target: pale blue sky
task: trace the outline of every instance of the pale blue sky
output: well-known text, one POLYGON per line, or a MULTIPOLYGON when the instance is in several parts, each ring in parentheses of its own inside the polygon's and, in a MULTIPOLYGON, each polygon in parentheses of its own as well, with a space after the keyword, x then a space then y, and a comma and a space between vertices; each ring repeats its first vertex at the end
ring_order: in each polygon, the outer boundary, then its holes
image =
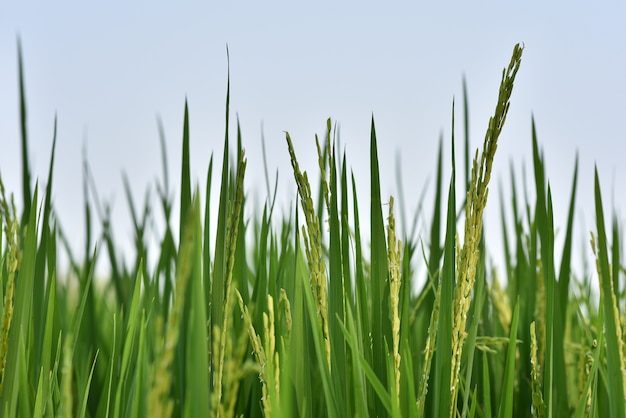
MULTIPOLYGON (((189 99, 193 175, 203 182, 212 150, 220 166, 227 70, 226 43, 230 50, 232 122, 239 114, 248 161, 247 192, 265 197, 260 141, 262 124, 272 169, 280 170, 279 196, 285 205, 295 194, 283 130, 292 133, 303 168, 315 172, 314 133, 322 133, 327 116, 340 123, 341 139, 364 196, 368 186, 368 153, 370 118, 374 113, 379 141, 384 199, 396 192, 394 162, 400 152, 409 211, 413 211, 423 184, 433 174, 438 139, 443 132, 448 159, 452 98, 457 97, 457 136, 462 139, 462 76, 467 77, 472 148, 482 143, 488 119, 494 109, 502 68, 508 64, 514 43, 523 42, 526 48, 495 162, 495 179, 508 184, 509 163, 512 159, 519 173, 523 160, 531 174, 530 120, 533 113, 555 199, 556 224, 564 225, 576 149, 580 152, 578 229, 585 240, 592 225, 593 165, 598 162, 607 208, 611 205, 611 186, 615 191, 615 205, 626 209, 623 123, 626 92, 626 6, 622 4, 591 5, 584 2, 564 2, 548 5, 536 1, 517 6, 485 1, 461 4, 422 5, 375 2, 317 2, 313 5, 293 2, 239 2, 235 5, 219 5, 146 2, 130 5, 115 1, 97 5, 66 2, 0 5, 0 170, 7 187, 20 195, 18 100, 16 36, 20 33, 24 54, 31 156, 34 173, 45 181, 51 145, 54 114, 59 118, 54 200, 61 222, 73 239, 82 240, 81 148, 85 144, 101 197, 113 199, 117 241, 130 241, 132 234, 121 179, 122 169, 129 174, 137 200, 161 172, 156 116, 161 114, 167 136, 172 185, 178 185, 184 99, 189 99), (579 229, 584 215, 586 231, 579 229)), ((498 203, 494 192, 487 212, 487 227, 499 232, 498 203)), ((431 198, 429 193, 426 212, 430 216, 431 198)))

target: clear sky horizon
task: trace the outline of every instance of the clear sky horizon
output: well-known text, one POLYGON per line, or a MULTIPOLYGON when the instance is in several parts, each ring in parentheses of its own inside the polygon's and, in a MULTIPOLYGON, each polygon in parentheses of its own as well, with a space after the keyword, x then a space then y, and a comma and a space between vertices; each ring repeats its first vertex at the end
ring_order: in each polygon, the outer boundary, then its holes
MULTIPOLYGON (((230 50, 231 138, 235 138, 236 116, 240 120, 248 161, 246 186, 249 197, 266 198, 260 136, 265 138, 271 177, 278 169, 280 206, 285 209, 296 193, 283 131, 290 131, 302 168, 317 174, 314 134, 323 135, 326 117, 339 124, 341 143, 359 184, 362 207, 368 206, 370 120, 376 118, 383 200, 397 194, 395 162, 400 159, 408 213, 414 213, 421 190, 430 177, 424 216, 431 217, 433 180, 438 143, 443 135, 445 161, 450 160, 451 108, 455 97, 457 147, 462 146, 462 79, 467 81, 472 151, 482 143, 489 118, 495 106, 502 69, 508 64, 514 44, 522 42, 525 50, 495 162, 485 226, 499 237, 499 203, 495 192, 500 181, 507 190, 511 163, 520 177, 525 164, 527 179, 532 185, 531 118, 534 114, 540 146, 543 150, 553 194, 557 230, 564 230, 575 158, 580 155, 576 253, 594 225, 593 198, 593 168, 598 165, 607 215, 614 206, 620 216, 626 208, 623 120, 626 108, 626 46, 626 5, 617 2, 601 5, 578 2, 532 3, 519 6, 489 2, 445 4, 318 2, 314 5, 288 2, 217 4, 151 2, 132 4, 116 1, 100 4, 62 2, 0 4, 0 172, 8 190, 21 202, 17 59, 17 37, 21 39, 24 62, 31 167, 41 184, 46 181, 55 113, 59 121, 53 192, 59 220, 73 242, 83 241, 82 153, 84 146, 102 199, 112 201, 116 241, 133 243, 121 172, 127 172, 138 205, 142 205, 146 186, 156 198, 154 180, 162 175, 156 118, 160 115, 166 133, 171 183, 178 192, 184 102, 189 103, 193 179, 203 185, 211 152, 215 153, 216 177, 221 164, 227 73, 226 44, 230 50)), ((450 176, 449 164, 443 177, 446 184, 450 176)))

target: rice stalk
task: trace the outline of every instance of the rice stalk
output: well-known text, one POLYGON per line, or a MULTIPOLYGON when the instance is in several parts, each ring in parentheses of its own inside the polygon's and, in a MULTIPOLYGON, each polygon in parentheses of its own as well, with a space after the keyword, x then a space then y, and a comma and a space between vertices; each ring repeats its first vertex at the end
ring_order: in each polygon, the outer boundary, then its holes
POLYGON ((396 239, 395 228, 395 219, 393 213, 394 198, 390 196, 389 205, 388 228, 388 250, 389 266, 390 288, 390 306, 392 318, 392 345, 394 361, 395 389, 396 401, 399 405, 400 399, 400 368, 401 356, 399 351, 400 339, 400 325, 399 306, 401 279, 401 264, 402 242, 396 239))
POLYGON ((542 369, 545 365, 546 335, 546 292, 544 282, 545 280, 543 267, 541 260, 537 260, 538 266, 536 293, 535 316, 536 328, 538 335, 538 364, 542 369))
POLYGON ((507 69, 503 70, 498 100, 494 116, 490 120, 483 146, 483 150, 479 161, 477 149, 472 166, 470 187, 467 196, 465 215, 464 243, 457 262, 457 275, 453 307, 452 358, 452 370, 450 384, 451 395, 450 412, 452 418, 455 414, 459 375, 464 342, 467 335, 465 330, 468 312, 470 307, 470 295, 474 287, 482 230, 482 215, 487 202, 488 186, 491 175, 493 159, 497 148, 497 142, 507 116, 514 81, 521 62, 523 47, 517 44, 514 49, 510 64, 507 69))
MULTIPOLYGON (((258 374, 260 369, 257 365, 250 361, 244 362, 248 346, 248 336, 246 332, 242 332, 238 338, 234 347, 232 347, 232 340, 229 339, 225 349, 229 352, 235 353, 227 358, 225 362, 223 389, 224 408, 219 411, 223 412, 221 416, 229 418, 234 417, 236 404, 238 399, 238 393, 242 379, 249 373, 254 373, 258 374)), ((219 407, 222 408, 222 403, 219 407)))
POLYGON ((332 165, 334 161, 330 154, 330 119, 327 120, 328 131, 323 149, 321 148, 318 135, 315 135, 315 139, 318 158, 318 162, 321 178, 321 185, 320 183, 321 190, 328 213, 330 213, 330 198, 328 182, 326 171, 326 166, 325 162, 328 161, 329 165, 329 170, 332 174, 333 170, 332 165))
POLYGON ((626 395, 624 385, 625 374, 623 354, 623 342, 619 320, 620 316, 616 296, 616 288, 613 279, 618 266, 614 263, 619 263, 619 253, 614 253, 619 244, 616 239, 613 243, 613 269, 609 263, 609 252, 605 227, 604 214, 597 167, 595 167, 594 183, 595 205, 596 210, 597 244, 596 262, 598 279, 600 287, 600 298, 601 308, 604 320, 602 328, 606 337, 606 369, 609 406, 608 410, 612 416, 620 418, 626 417, 626 395))
MULTIPOLYGON (((247 161, 242 150, 238 163, 234 204, 228 217, 226 233, 227 245, 227 262, 225 288, 224 286, 225 297, 223 322, 219 336, 220 345, 218 353, 214 352, 214 355, 219 356, 219 362, 217 370, 217 378, 215 382, 215 396, 219 403, 221 403, 222 391, 222 385, 227 339, 228 341, 229 322, 231 307, 231 288, 239 224, 242 206, 243 206, 243 185, 247 161)), ((216 280, 221 280, 221 278, 216 278, 216 280)))
POLYGON ((431 310, 430 323, 428 329, 428 333, 424 350, 424 365, 419 388, 420 387, 416 405, 417 412, 417 416, 421 417, 425 416, 424 410, 426 401, 426 396, 428 392, 428 385, 433 356, 435 352, 439 315, 439 311, 441 296, 441 286, 438 286, 437 289, 432 311, 431 310))
POLYGON ((532 407, 531 409, 533 417, 542 418, 545 416, 545 405, 543 399, 541 388, 541 366, 538 360, 538 352, 536 330, 536 325, 533 321, 530 326, 531 344, 531 360, 532 398, 532 407))
MULTIPOLYGON (((212 349, 213 357, 213 370, 219 370, 221 361, 223 361, 222 381, 218 381, 214 382, 215 388, 211 393, 212 417, 234 417, 241 380, 249 373, 259 373, 260 368, 252 362, 244 362, 248 346, 248 334, 246 330, 242 330, 239 336, 235 339, 232 333, 224 332, 216 325, 213 330, 213 345, 212 349), (226 342, 224 346, 224 354, 221 353, 222 336, 226 335, 226 342), (219 383, 219 391, 217 388, 219 383)), ((230 316, 234 315, 235 308, 239 306, 233 303, 230 306, 230 311, 224 314, 230 316)), ((231 287, 231 299, 237 297, 235 287, 231 287)), ((219 373, 215 373, 216 380, 219 373)))
POLYGON ((19 225, 15 216, 16 211, 14 202, 8 203, 5 192, 5 187, 0 177, 0 222, 5 232, 7 251, 5 267, 7 271, 6 280, 4 284, 6 287, 4 296, 2 320, 0 331, 0 394, 2 394, 7 356, 9 345, 9 333, 12 322, 14 310, 13 301, 15 289, 15 274, 19 269, 21 258, 19 239, 19 225))
POLYGON ((269 364, 270 370, 274 372, 273 379, 274 386, 275 402, 279 403, 280 389, 280 361, 279 354, 276 350, 275 318, 274 309, 274 302, 272 296, 268 294, 267 296, 268 300, 268 313, 263 313, 265 348, 268 358, 270 359, 269 364))
MULTIPOLYGON (((578 392, 581 405, 584 405, 584 409, 587 413, 587 417, 592 401, 592 395, 591 382, 594 377, 592 373, 595 361, 593 350, 598 350, 598 341, 594 338, 591 343, 592 347, 592 350, 587 352, 580 356, 578 381, 579 385, 578 388, 578 392)), ((597 364, 595 364, 595 368, 597 369, 597 364)))
POLYGON ((292 320, 291 305, 286 292, 284 289, 280 289, 279 298, 279 308, 283 308, 279 312, 279 316, 283 318, 285 326, 284 332, 281 338, 285 344, 284 349, 287 352, 289 352, 291 336, 292 326, 292 320))
POLYGON ((330 369, 331 361, 331 352, 328 321, 327 290, 326 267, 323 258, 321 233, 318 216, 316 216, 311 195, 311 189, 306 172, 301 173, 290 135, 286 132, 286 138, 292 166, 305 218, 306 226, 302 228, 302 231, 309 270, 311 277, 311 284, 317 308, 317 314, 321 324, 322 328, 328 366, 330 369))
POLYGON ((254 327, 248 308, 244 303, 240 293, 235 289, 245 326, 253 349, 253 354, 259 367, 259 378, 262 385, 262 402, 264 416, 268 418, 272 416, 273 405, 278 405, 278 399, 280 388, 279 381, 276 377, 280 374, 279 367, 278 354, 275 350, 274 320, 273 299, 268 293, 268 310, 269 314, 264 312, 263 317, 265 342, 264 346, 254 327))

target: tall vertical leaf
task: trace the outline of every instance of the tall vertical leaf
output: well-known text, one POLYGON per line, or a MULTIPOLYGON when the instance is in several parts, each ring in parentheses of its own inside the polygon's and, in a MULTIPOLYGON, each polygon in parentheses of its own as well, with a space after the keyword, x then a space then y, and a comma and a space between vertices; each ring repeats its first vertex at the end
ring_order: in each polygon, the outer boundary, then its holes
MULTIPOLYGON (((598 173, 596 166, 594 182, 595 202, 598 239, 599 278, 603 301, 602 306, 604 317, 604 328, 606 340, 607 382, 611 417, 624 418, 626 413, 622 363, 620 351, 620 340, 617 334, 621 334, 616 297, 612 283, 611 271, 608 255, 608 246, 604 218, 603 207, 598 173)), ((619 260, 613 260, 613 263, 619 263, 619 260)))
MULTIPOLYGON (((380 382, 387 382, 386 358, 385 341, 391 342, 391 329, 388 299, 389 295, 388 264, 383 218, 379 174, 378 155, 374 120, 372 116, 371 131, 370 158, 371 192, 370 196, 371 202, 371 282, 371 304, 372 308, 371 327, 373 352, 374 371, 380 382)), ((377 399, 376 406, 376 414, 381 417, 385 413, 381 403, 377 399)))

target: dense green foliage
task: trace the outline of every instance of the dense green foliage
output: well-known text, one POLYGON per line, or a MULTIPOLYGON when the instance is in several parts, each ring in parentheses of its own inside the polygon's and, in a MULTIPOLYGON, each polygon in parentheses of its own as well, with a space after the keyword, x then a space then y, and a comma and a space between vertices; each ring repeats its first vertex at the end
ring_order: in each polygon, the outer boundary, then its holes
MULTIPOLYGON (((249 221, 242 216, 247 203, 243 186, 246 162, 239 134, 232 160, 228 92, 226 99, 226 128, 217 214, 212 209, 213 160, 207 170, 206 188, 194 190, 190 179, 188 113, 185 105, 180 188, 180 220, 172 219, 173 201, 164 157, 164 177, 158 188, 164 228, 156 257, 150 257, 145 228, 158 217, 150 202, 138 213, 129 187, 125 187, 135 230, 136 260, 130 265, 120 264, 109 215, 100 202, 85 199, 85 259, 76 259, 55 219, 52 201, 55 131, 46 190, 34 189, 29 169, 21 57, 20 77, 24 199, 19 210, 0 182, 1 252, 0 416, 9 417, 109 417, 230 416, 315 417, 528 416, 625 417, 624 271, 620 263, 620 232, 615 220, 607 236, 598 177, 595 196, 597 223, 591 239, 600 291, 600 306, 592 305, 589 279, 572 271, 572 236, 578 168, 574 170, 563 248, 555 248, 552 200, 534 127, 532 134, 535 202, 517 190, 513 177, 511 202, 501 201, 505 262, 503 279, 486 262, 482 220, 497 142, 504 125, 523 49, 516 45, 510 64, 503 71, 498 101, 481 150, 471 162, 465 125, 465 200, 457 202, 455 140, 452 136, 452 172, 445 176, 439 151, 432 218, 423 238, 396 230, 393 199, 381 196, 375 125, 371 126, 370 197, 356 196, 356 180, 348 171, 345 155, 338 155, 330 119, 323 139, 316 138, 319 157, 319 196, 312 196, 311 179, 299 166, 291 138, 286 134, 298 197, 294 210, 278 220, 272 195, 249 221), (97 251, 90 236, 94 209, 101 218, 103 233, 97 251), (109 257, 110 278, 95 280, 94 269, 97 258, 109 257), (67 277, 57 278, 58 253, 67 252, 71 271, 67 277), (371 203, 369 224, 358 217, 364 201, 371 203), (429 277, 416 278, 415 265, 424 265, 429 277), (215 234, 210 233, 211 219, 218 219, 215 234), (370 242, 361 242, 366 227, 370 242), (178 221, 179 237, 171 228, 178 221)), ((85 194, 94 185, 85 177, 85 194)))

